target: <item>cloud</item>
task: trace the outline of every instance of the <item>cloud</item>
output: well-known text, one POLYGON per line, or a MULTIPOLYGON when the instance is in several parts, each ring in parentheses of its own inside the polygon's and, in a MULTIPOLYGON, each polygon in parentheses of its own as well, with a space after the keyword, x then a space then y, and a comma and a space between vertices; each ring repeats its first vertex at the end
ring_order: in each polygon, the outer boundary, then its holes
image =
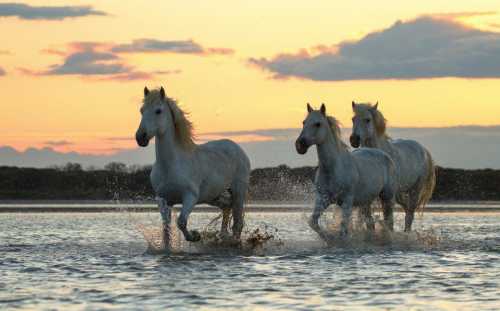
POLYGON ((180 41, 163 41, 151 39, 138 39, 129 44, 99 43, 101 42, 75 42, 68 44, 67 49, 65 50, 49 48, 42 50, 43 53, 64 57, 62 63, 50 65, 46 70, 38 71, 26 68, 18 68, 19 72, 29 75, 76 75, 86 77, 90 77, 99 80, 127 81, 152 79, 158 75, 169 75, 182 73, 179 69, 153 71, 149 72, 136 69, 135 67, 126 63, 123 54, 132 53, 178 53, 183 54, 206 55, 218 54, 223 55, 232 54, 233 50, 226 48, 204 48, 200 45, 192 40, 180 41))
POLYGON ((467 13, 451 14, 421 17, 410 21, 398 21, 390 27, 381 31, 371 33, 357 41, 344 41, 337 45, 317 48, 311 51, 302 50, 295 54, 282 54, 269 58, 250 58, 249 63, 272 73, 274 78, 286 78, 293 77, 318 81, 372 80, 393 79, 408 79, 450 77, 475 78, 500 78, 500 33, 478 30, 457 22, 454 18, 463 17, 467 13))
POLYGON ((463 18, 468 18, 482 16, 490 16, 499 14, 495 11, 463 11, 463 12, 441 13, 440 13, 425 15, 424 16, 433 18, 446 19, 454 21, 455 20, 463 18))
POLYGON ((0 76, 2 76, 6 75, 6 71, 1 67, 0 68, 0 76))
POLYGON ((27 4, 19 3, 0 3, 0 17, 16 17, 27 20, 62 20, 66 18, 72 18, 88 16, 105 16, 109 14, 102 11, 95 10, 90 6, 31 6, 27 4))
POLYGON ((139 70, 128 64, 117 54, 111 51, 113 45, 108 43, 88 42, 75 42, 68 45, 68 51, 64 51, 53 49, 46 49, 42 52, 60 56, 64 58, 63 62, 59 64, 52 64, 47 70, 39 71, 35 71, 24 68, 18 68, 21 73, 32 75, 44 75, 48 76, 55 75, 75 75, 94 78, 98 80, 104 80, 127 81, 152 79, 155 75, 174 74, 181 72, 177 70, 165 71, 158 71, 148 72, 139 70))
POLYGON ((234 53, 233 49, 225 48, 204 48, 198 43, 192 40, 176 41, 165 41, 153 39, 139 39, 131 41, 132 43, 114 45, 111 51, 117 53, 167 53, 190 54, 208 55, 215 54, 219 54, 226 55, 234 53))
POLYGON ((7 50, 0 50, 0 55, 11 55, 11 52, 7 50))
POLYGON ((119 61, 119 58, 114 54, 106 52, 99 52, 91 48, 89 49, 84 49, 67 55, 63 64, 50 66, 52 68, 44 73, 48 75, 65 75, 69 74, 92 75, 98 75, 119 74, 128 72, 131 70, 129 66, 119 61))
POLYGON ((46 145, 56 147, 64 146, 73 145, 73 143, 69 141, 63 140, 58 140, 54 141, 46 141, 42 144, 46 145))

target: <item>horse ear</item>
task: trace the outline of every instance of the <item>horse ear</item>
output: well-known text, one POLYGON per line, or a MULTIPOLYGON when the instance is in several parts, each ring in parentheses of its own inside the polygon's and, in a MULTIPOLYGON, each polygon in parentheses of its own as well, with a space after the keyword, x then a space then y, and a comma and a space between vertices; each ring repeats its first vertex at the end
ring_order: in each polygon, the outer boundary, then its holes
POLYGON ((355 110, 356 106, 356 105, 355 101, 352 101, 352 109, 355 110))
POLYGON ((307 103, 307 109, 308 113, 312 112, 313 110, 313 109, 309 103, 307 103))
POLYGON ((374 106, 373 105, 373 110, 377 110, 378 108, 378 103, 379 105, 378 100, 374 106))
POLYGON ((320 112, 325 116, 326 116, 326 107, 324 103, 323 102, 320 108, 320 112))
POLYGON ((165 99, 165 95, 166 97, 165 92, 165 91, 163 87, 161 87, 160 90, 160 97, 162 100, 165 99))
POLYGON ((144 89, 144 96, 146 97, 149 93, 149 88, 148 90, 147 85, 144 89))

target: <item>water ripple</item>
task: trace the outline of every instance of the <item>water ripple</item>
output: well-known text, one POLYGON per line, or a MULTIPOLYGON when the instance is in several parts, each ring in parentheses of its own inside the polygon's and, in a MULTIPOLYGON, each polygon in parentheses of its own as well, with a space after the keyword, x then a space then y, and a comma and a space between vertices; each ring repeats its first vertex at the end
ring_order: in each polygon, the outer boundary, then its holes
MULTIPOLYGON (((212 241, 200 246, 179 240, 175 253, 169 255, 147 253, 148 245, 137 228, 138 223, 153 229, 159 228, 158 214, 50 214, 0 214, 0 308, 49 309, 69 309, 74 308, 103 309, 111 307, 125 309, 191 309, 195 308, 216 309, 355 309, 359 310, 374 309, 495 309, 499 303, 500 271, 500 214, 428 214, 416 221, 418 232, 409 235, 399 232, 392 235, 382 235, 367 239, 364 233, 353 236, 349 243, 335 243, 329 246, 309 230, 301 213, 273 214, 247 214, 247 227, 252 228, 272 223, 276 239, 259 245, 257 249, 238 250, 219 246, 212 241)), ((190 221, 190 226, 202 228, 208 224, 213 215, 198 213, 190 221)), ((398 214, 396 222, 402 224, 402 215, 398 214)))

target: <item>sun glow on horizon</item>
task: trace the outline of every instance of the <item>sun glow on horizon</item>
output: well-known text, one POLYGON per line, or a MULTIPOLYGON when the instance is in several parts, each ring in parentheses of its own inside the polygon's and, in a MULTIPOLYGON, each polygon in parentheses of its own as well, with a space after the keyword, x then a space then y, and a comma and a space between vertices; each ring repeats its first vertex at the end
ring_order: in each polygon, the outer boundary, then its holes
MULTIPOLYGON (((97 10, 107 12, 108 16, 89 16, 56 20, 28 20, 17 17, 0 17, 0 22, 5 30, 0 35, 0 73, 1 101, 0 146, 11 146, 18 150, 30 148, 52 148, 57 151, 105 154, 137 147, 133 139, 140 119, 139 109, 144 86, 152 87, 165 86, 168 96, 179 99, 181 107, 188 112, 201 141, 222 136, 203 134, 262 129, 299 128, 305 114, 305 103, 310 102, 316 106, 326 102, 328 112, 338 118, 345 127, 351 126, 351 102, 378 102, 391 127, 441 127, 465 125, 500 125, 500 108, 497 104, 499 78, 424 78, 401 80, 353 80, 337 82, 315 81, 296 78, 274 79, 272 74, 250 64, 249 59, 272 58, 282 54, 294 54, 302 50, 324 53, 335 53, 334 47, 342 42, 359 40, 368 34, 386 29, 399 20, 409 21, 423 15, 441 14, 475 29, 500 33, 500 16, 493 0, 474 4, 464 0, 438 2, 428 0, 403 5, 395 1, 365 2, 361 11, 359 4, 316 1, 264 1, 244 2, 224 0, 217 3, 173 1, 125 2, 116 0, 101 2, 96 0, 67 2, 54 0, 50 5, 89 5, 97 10), (106 74, 72 74, 78 71, 107 70, 106 74), (123 52, 124 48, 138 50, 133 52, 123 52), (151 40, 137 43, 138 38, 151 40)), ((226 135, 239 142, 266 141, 271 138, 258 134, 226 135)), ((41 5, 39 1, 24 1, 32 6, 41 5)))

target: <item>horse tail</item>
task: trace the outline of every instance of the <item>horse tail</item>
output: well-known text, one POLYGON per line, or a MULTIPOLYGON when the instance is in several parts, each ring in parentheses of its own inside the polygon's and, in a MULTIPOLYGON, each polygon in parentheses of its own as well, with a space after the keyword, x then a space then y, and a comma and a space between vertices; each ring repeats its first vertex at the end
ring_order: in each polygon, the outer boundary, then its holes
POLYGON ((423 181, 423 184, 419 196, 417 205, 417 209, 420 209, 423 213, 423 209, 430 200, 432 196, 435 187, 436 181, 436 168, 434 162, 430 154, 426 149, 426 175, 423 181))

